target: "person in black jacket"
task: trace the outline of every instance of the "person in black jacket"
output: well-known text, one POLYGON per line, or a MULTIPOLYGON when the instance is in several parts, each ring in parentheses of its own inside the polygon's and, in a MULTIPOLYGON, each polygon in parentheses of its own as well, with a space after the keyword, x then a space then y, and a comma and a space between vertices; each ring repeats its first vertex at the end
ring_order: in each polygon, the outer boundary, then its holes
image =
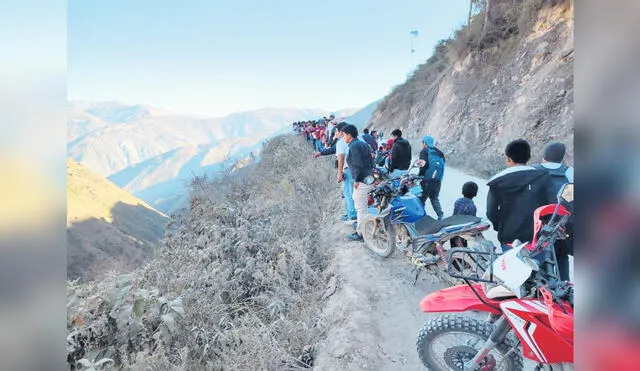
POLYGON ((389 172, 393 177, 402 175, 404 173, 408 170, 411 164, 412 154, 411 145, 406 139, 402 138, 402 131, 399 129, 394 129, 391 134, 391 139, 393 139, 393 145, 391 151, 391 157, 389 167, 389 172), (394 170, 398 170, 394 174, 394 170))
POLYGON ((492 177, 488 183, 489 189, 487 200, 487 217, 492 222, 494 230, 498 232, 498 238, 504 252, 512 247, 506 245, 517 239, 523 242, 531 242, 533 237, 533 214, 537 207, 556 202, 550 177, 547 171, 525 165, 531 159, 531 149, 529 143, 522 138, 511 142, 507 145, 505 151, 507 168, 492 177))
POLYGON ((362 223, 368 207, 368 194, 372 187, 371 185, 366 183, 365 179, 373 175, 374 164, 369 144, 358 138, 358 132, 356 127, 352 125, 346 125, 342 130, 345 141, 349 147, 346 161, 349 165, 348 169, 354 181, 353 201, 355 205, 357 216, 356 232, 347 236, 348 240, 363 242, 362 231, 362 223))

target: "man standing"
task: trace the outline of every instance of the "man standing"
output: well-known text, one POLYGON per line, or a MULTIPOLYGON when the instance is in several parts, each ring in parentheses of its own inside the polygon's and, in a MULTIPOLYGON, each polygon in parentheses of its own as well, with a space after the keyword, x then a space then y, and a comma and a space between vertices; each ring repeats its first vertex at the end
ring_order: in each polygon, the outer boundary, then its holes
POLYGON ((410 166, 412 157, 411 146, 407 140, 402 137, 402 132, 400 129, 396 129, 391 132, 391 138, 393 141, 393 145, 391 151, 391 155, 389 169, 389 173, 391 177, 398 177, 404 174, 406 174, 410 166))
POLYGON ((338 161, 338 168, 337 179, 338 183, 343 182, 343 195, 345 202, 347 213, 340 220, 347 222, 357 220, 357 212, 353 197, 354 185, 354 180, 349 169, 351 165, 347 159, 350 148, 346 139, 344 131, 350 125, 345 123, 337 130, 336 135, 338 139, 336 146, 336 153, 338 161))
POLYGON ((511 141, 506 147, 505 152, 507 168, 497 174, 488 182, 489 190, 487 198, 487 217, 492 223, 494 228, 498 233, 498 239, 502 246, 503 252, 512 247, 506 245, 517 239, 523 242, 531 242, 533 238, 533 214, 538 207, 555 202, 555 195, 551 186, 550 177, 547 171, 536 169, 525 164, 531 159, 531 149, 529 143, 523 139, 511 141))
POLYGON ((559 191, 563 184, 568 183, 573 183, 574 171, 573 167, 563 164, 563 160, 565 155, 566 149, 564 144, 559 142, 551 142, 546 145, 544 149, 542 163, 534 167, 540 169, 546 169, 552 177, 552 182, 556 191, 559 191))
MULTIPOLYGON (((566 149, 564 144, 559 142, 552 142, 545 145, 542 163, 535 166, 535 168, 547 171, 550 174, 553 191, 557 194, 565 183, 574 183, 573 175, 574 169, 562 163, 565 155, 566 149)), ((569 255, 573 255, 573 222, 571 216, 566 226, 566 231, 569 236, 568 238, 556 241, 554 245, 560 278, 566 281, 570 281, 569 268, 569 255)), ((570 212, 573 212, 572 207, 569 206, 570 212)))
POLYGON ((347 144, 344 139, 342 131, 347 124, 342 122, 336 125, 336 142, 335 146, 314 153, 313 157, 316 158, 320 156, 329 155, 335 153, 337 158, 337 182, 342 184, 343 197, 345 201, 345 215, 341 216, 341 221, 353 221, 357 219, 357 215, 353 198, 353 179, 348 169, 349 166, 346 161, 346 156, 349 149, 347 144))
POLYGON ((348 240, 363 242, 362 231, 362 223, 368 207, 368 194, 372 187, 370 184, 365 183, 365 178, 372 176, 374 166, 369 145, 363 141, 358 139, 358 132, 356 127, 352 125, 346 125, 343 129, 344 140, 349 146, 347 161, 349 165, 350 174, 354 181, 354 185, 353 198, 357 214, 356 232, 347 236, 348 240))
POLYGON ((439 195, 443 178, 445 165, 445 156, 439 149, 435 147, 435 139, 430 136, 425 136, 422 140, 422 149, 419 156, 420 159, 425 160, 426 163, 424 167, 420 168, 418 175, 424 177, 421 182, 422 192, 421 201, 426 209, 426 200, 429 199, 434 210, 437 215, 438 220, 442 219, 444 215, 439 199, 439 195))

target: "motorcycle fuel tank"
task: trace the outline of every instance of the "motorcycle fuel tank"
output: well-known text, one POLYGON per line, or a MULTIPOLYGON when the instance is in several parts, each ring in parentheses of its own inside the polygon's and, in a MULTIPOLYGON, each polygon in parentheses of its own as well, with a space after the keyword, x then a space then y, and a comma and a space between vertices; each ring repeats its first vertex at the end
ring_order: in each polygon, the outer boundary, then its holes
POLYGON ((423 218, 426 214, 423 206, 419 199, 414 194, 409 193, 403 196, 395 198, 390 204, 392 219, 391 217, 392 223, 413 223, 423 218))

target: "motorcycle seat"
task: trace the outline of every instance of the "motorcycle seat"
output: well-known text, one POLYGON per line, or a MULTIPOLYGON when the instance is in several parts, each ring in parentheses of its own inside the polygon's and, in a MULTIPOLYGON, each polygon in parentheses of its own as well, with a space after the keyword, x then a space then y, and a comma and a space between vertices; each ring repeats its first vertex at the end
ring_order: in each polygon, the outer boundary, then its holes
POLYGON ((486 292, 486 297, 490 299, 497 300, 502 300, 510 298, 514 298, 518 296, 510 290, 500 285, 493 287, 486 292))
POLYGON ((420 235, 425 235, 434 234, 438 232, 443 228, 458 225, 474 223, 478 223, 482 220, 478 217, 466 215, 454 215, 441 220, 437 220, 429 216, 426 216, 415 223, 415 227, 420 235))

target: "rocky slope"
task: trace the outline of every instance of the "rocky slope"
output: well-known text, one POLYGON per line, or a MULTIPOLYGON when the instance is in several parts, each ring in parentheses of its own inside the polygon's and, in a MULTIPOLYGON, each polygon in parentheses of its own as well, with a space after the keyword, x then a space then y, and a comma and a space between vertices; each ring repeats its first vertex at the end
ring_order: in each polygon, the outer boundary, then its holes
POLYGON ((68 248, 68 279, 80 278, 84 281, 102 277, 109 270, 128 271, 137 267, 153 255, 155 246, 163 236, 168 218, 140 200, 76 162, 69 159, 67 163, 67 226, 68 248))
POLYGON ((496 36, 482 36, 482 27, 477 27, 483 18, 482 12, 475 16, 470 25, 458 31, 453 39, 443 41, 435 48, 434 55, 403 84, 398 86, 381 101, 368 126, 388 132, 395 128, 401 128, 409 139, 416 140, 427 134, 435 136, 439 147, 445 153, 450 164, 467 170, 481 176, 489 176, 504 167, 504 147, 509 141, 519 138, 526 138, 533 146, 533 161, 540 160, 542 147, 550 140, 563 141, 567 146, 567 161, 573 164, 573 5, 571 1, 543 1, 527 0, 514 2, 518 8, 510 8, 511 2, 493 10, 491 19, 512 17, 517 31, 502 26, 503 34, 496 36), (506 11, 518 12, 512 15, 506 11))

